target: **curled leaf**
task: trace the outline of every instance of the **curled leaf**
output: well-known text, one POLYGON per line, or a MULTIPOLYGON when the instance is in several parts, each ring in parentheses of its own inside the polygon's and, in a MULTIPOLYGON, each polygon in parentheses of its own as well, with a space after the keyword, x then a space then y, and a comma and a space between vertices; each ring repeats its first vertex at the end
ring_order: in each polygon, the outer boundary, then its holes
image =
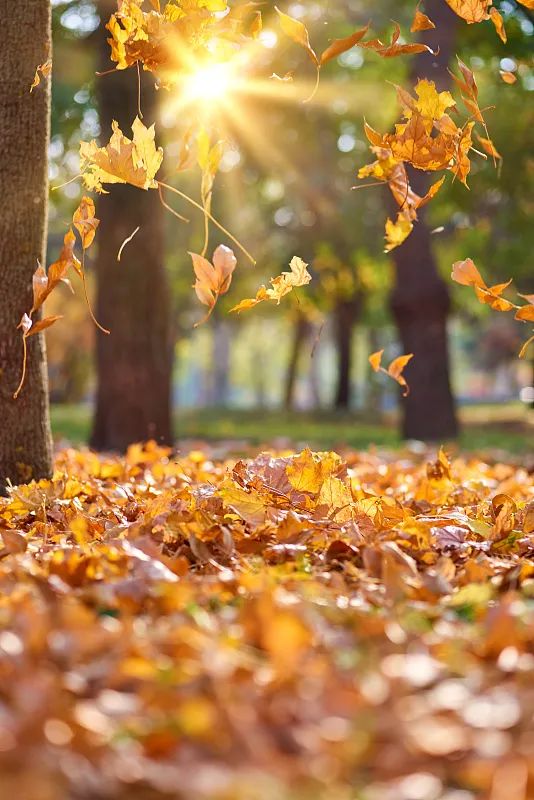
POLYGON ((416 32, 433 29, 436 27, 432 20, 425 14, 419 10, 419 5, 416 9, 410 30, 412 32, 416 32))
POLYGON ((42 79, 46 78, 51 74, 52 68, 52 59, 47 59, 44 63, 37 66, 35 73, 34 79, 30 88, 30 94, 38 86, 40 85, 42 79))
POLYGON ((266 288, 263 284, 257 291, 255 298, 251 298, 245 299, 231 309, 232 312, 240 312, 253 307, 264 300, 271 300, 276 301, 278 305, 281 299, 295 288, 309 284, 311 280, 311 276, 307 269, 308 266, 301 258, 294 256, 290 263, 290 272, 283 272, 280 276, 271 279, 271 288, 266 288))
POLYGON ((298 20, 282 12, 279 8, 275 6, 275 11, 277 12, 282 30, 288 37, 305 49, 309 57, 316 67, 320 67, 320 61, 317 56, 310 43, 309 36, 306 26, 298 20))
POLYGON ((399 55, 412 55, 426 52, 434 55, 438 55, 428 45, 421 43, 399 43, 401 32, 399 24, 395 22, 393 32, 389 43, 384 43, 378 38, 370 40, 366 42, 361 42, 359 46, 366 49, 371 49, 384 58, 388 58, 395 57, 399 55))
POLYGON ((224 245, 219 245, 213 253, 212 263, 200 254, 190 252, 196 279, 194 286, 195 292, 200 302, 208 307, 209 311, 207 316, 203 321, 210 315, 220 295, 225 294, 229 289, 237 261, 233 251, 224 245))
POLYGON ((365 27, 357 31, 346 37, 332 41, 330 45, 324 50, 320 57, 320 63, 321 65, 337 57, 347 51, 351 49, 363 39, 369 28, 369 22, 365 27))
POLYGON ((380 350, 370 355, 368 359, 371 366, 375 372, 382 372, 390 377, 398 383, 403 388, 403 396, 406 397, 409 393, 409 387, 403 375, 403 372, 406 366, 413 357, 413 354, 404 354, 394 359, 387 368, 381 366, 382 357, 384 351, 380 350))
POLYGON ((90 247, 94 240, 97 228, 99 224, 100 220, 95 217, 95 204, 91 198, 84 196, 81 201, 73 216, 73 223, 80 235, 82 244, 84 250, 90 247))

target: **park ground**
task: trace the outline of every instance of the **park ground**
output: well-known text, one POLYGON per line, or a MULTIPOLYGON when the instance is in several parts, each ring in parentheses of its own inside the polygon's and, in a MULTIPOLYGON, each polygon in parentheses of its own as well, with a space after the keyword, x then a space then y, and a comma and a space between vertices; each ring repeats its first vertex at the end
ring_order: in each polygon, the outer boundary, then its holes
MULTIPOLYGON (((373 445, 390 449, 401 445, 394 414, 387 415, 379 420, 353 414, 288 412, 281 410, 233 410, 217 408, 199 409, 181 409, 175 415, 175 428, 179 443, 184 447, 200 441, 229 443, 231 449, 238 451, 248 445, 255 447, 267 445, 299 447, 308 445, 316 449, 362 449, 373 445)), ((470 405, 459 408, 462 431, 458 446, 465 451, 497 451, 520 455, 534 452, 534 411, 518 402, 512 403, 470 405)), ((53 405, 52 410, 52 423, 55 441, 81 445, 88 443, 92 411, 86 405, 53 405)))

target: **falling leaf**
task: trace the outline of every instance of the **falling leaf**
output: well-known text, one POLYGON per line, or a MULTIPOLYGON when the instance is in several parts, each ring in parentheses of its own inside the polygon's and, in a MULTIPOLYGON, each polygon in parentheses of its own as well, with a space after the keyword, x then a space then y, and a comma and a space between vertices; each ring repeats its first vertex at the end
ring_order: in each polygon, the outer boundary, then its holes
POLYGON ((400 26, 395 21, 390 43, 385 43, 378 39, 373 39, 366 42, 361 42, 359 46, 366 49, 371 49, 382 57, 386 58, 395 57, 399 55, 413 55, 427 52, 433 55, 437 55, 428 45, 421 43, 411 43, 399 44, 401 32, 400 26))
POLYGON ((74 226, 78 231, 80 235, 83 249, 89 248, 94 240, 97 228, 99 224, 100 220, 95 217, 95 204, 91 198, 84 196, 81 201, 73 216, 73 222, 74 226))
POLYGON ((126 138, 115 121, 112 124, 113 134, 107 146, 100 148, 94 140, 90 142, 81 142, 80 147, 81 170, 85 186, 91 191, 104 192, 103 184, 127 183, 145 190, 158 187, 155 178, 163 159, 163 149, 155 147, 155 125, 146 128, 137 116, 132 124, 133 140, 126 138))
POLYGON ((31 93, 36 87, 40 85, 42 79, 46 78, 51 74, 52 68, 52 59, 48 59, 41 65, 37 66, 33 82, 30 88, 31 93))
POLYGON ((271 288, 266 288, 263 284, 258 290, 255 298, 244 299, 230 310, 233 312, 240 312, 248 309, 267 299, 274 300, 279 304, 281 299, 295 288, 309 284, 311 280, 311 276, 307 270, 307 265, 301 258, 294 256, 290 263, 290 272, 283 272, 280 276, 271 279, 271 288))
POLYGON ((282 30, 288 37, 305 49, 308 55, 316 67, 320 66, 320 62, 315 52, 311 46, 307 29, 303 23, 281 11, 275 5, 275 11, 277 12, 282 30))
POLYGON ((71 266, 79 273, 82 266, 74 253, 74 248, 76 240, 73 231, 69 228, 68 232, 65 234, 63 247, 58 258, 48 269, 48 274, 40 264, 33 275, 33 305, 30 313, 34 312, 41 306, 52 291, 66 276, 71 266))
POLYGON ((477 138, 482 147, 486 153, 494 158, 498 159, 502 159, 502 157, 495 147, 495 146, 491 139, 486 138, 481 136, 477 134, 477 138))
POLYGON ((395 222, 388 218, 385 225, 385 235, 386 241, 385 252, 389 252, 402 244, 407 238, 413 230, 413 221, 401 211, 399 213, 395 222))
POLYGON ((227 292, 231 283, 233 272, 236 266, 237 260, 232 250, 224 245, 219 245, 214 252, 212 263, 202 256, 195 253, 190 253, 196 278, 194 286, 195 292, 200 302, 209 308, 208 316, 214 308, 219 296, 227 292))
POLYGON ((436 27, 432 20, 425 14, 419 10, 419 5, 416 9, 413 21, 410 29, 412 33, 415 32, 433 29, 436 27))
POLYGON ((28 337, 39 333, 53 325, 56 321, 63 318, 62 315, 52 315, 41 319, 34 323, 26 334, 28 337))
POLYGON ((492 3, 492 0, 445 0, 448 4, 457 15, 461 17, 470 24, 481 22, 489 18, 488 10, 492 3))
POLYGON ((490 10, 490 17, 500 38, 503 43, 507 43, 507 36, 502 16, 494 6, 490 10))
POLYGON ((337 57, 347 51, 351 49, 362 40, 368 31, 369 27, 369 23, 365 27, 344 38, 334 40, 322 53, 320 59, 320 63, 321 65, 337 57))

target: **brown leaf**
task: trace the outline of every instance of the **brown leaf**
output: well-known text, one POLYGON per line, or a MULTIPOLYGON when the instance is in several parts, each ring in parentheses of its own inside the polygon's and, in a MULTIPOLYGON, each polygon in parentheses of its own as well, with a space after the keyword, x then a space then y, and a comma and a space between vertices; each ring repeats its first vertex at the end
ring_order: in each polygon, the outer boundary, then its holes
POLYGON ((369 22, 365 27, 344 38, 333 40, 329 46, 325 49, 321 55, 320 60, 321 65, 337 57, 343 53, 351 49, 363 39, 369 28, 369 22))
POLYGON ((410 30, 411 32, 415 32, 433 29, 436 27, 432 20, 425 14, 420 11, 417 6, 410 30))
POLYGON ((37 334, 42 331, 48 328, 52 325, 58 320, 63 318, 63 315, 51 315, 35 322, 27 334, 28 337, 37 334))
POLYGON ((502 16, 496 8, 492 7, 489 13, 491 19, 500 38, 503 43, 507 43, 507 36, 502 16))
POLYGON ((434 55, 438 55, 429 46, 422 43, 416 43, 398 44, 401 32, 400 26, 395 22, 391 40, 389 44, 383 42, 379 39, 373 39, 366 42, 361 42, 359 46, 363 48, 374 50, 380 56, 386 58, 395 57, 399 55, 405 55, 422 53, 426 52, 434 55))
POLYGON ((320 67, 320 62, 315 52, 311 46, 309 39, 309 35, 306 27, 303 23, 284 13, 279 8, 275 6, 275 10, 278 15, 281 27, 284 33, 296 43, 303 47, 316 67, 320 67))

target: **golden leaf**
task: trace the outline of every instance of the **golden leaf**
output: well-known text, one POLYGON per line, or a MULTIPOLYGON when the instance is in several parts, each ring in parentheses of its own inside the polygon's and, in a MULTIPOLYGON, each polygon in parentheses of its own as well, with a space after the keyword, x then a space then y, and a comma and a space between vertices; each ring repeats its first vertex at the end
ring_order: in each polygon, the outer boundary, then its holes
POLYGON ((369 28, 369 23, 364 28, 359 30, 348 36, 343 38, 334 40, 322 53, 320 59, 320 63, 321 65, 337 57, 343 53, 351 49, 363 39, 369 28))
POLYGON ((88 249, 94 240, 97 228, 99 224, 100 220, 95 217, 95 205, 91 198, 84 196, 81 201, 73 216, 73 222, 74 226, 78 231, 80 235, 83 249, 88 249))
POLYGON ((433 29, 436 27, 432 20, 425 14, 419 10, 419 7, 417 7, 415 13, 411 26, 410 31, 415 32, 433 29))
POLYGON ((41 79, 48 77, 51 73, 52 69, 52 59, 48 59, 42 64, 37 66, 35 73, 34 79, 30 88, 30 94, 41 83, 41 79))
POLYGON ((231 309, 232 312, 240 312, 248 309, 267 299, 274 300, 279 304, 281 299, 295 288, 307 285, 311 280, 311 276, 307 270, 307 265, 301 258, 294 256, 290 263, 290 272, 282 272, 281 275, 271 279, 271 288, 266 288, 263 284, 258 290, 255 298, 251 298, 245 299, 231 309))
POLYGON ((163 157, 163 149, 155 147, 155 126, 145 127, 137 116, 132 125, 133 139, 129 139, 124 135, 115 120, 112 124, 113 134, 107 146, 100 148, 95 141, 80 143, 81 170, 86 187, 91 191, 104 192, 103 184, 127 183, 145 190, 158 187, 155 177, 161 165, 163 157))
POLYGON ((296 43, 303 47, 316 67, 320 66, 320 62, 315 52, 311 46, 309 39, 309 35, 306 26, 301 22, 286 14, 275 6, 275 10, 279 18, 281 27, 283 32, 296 43))

